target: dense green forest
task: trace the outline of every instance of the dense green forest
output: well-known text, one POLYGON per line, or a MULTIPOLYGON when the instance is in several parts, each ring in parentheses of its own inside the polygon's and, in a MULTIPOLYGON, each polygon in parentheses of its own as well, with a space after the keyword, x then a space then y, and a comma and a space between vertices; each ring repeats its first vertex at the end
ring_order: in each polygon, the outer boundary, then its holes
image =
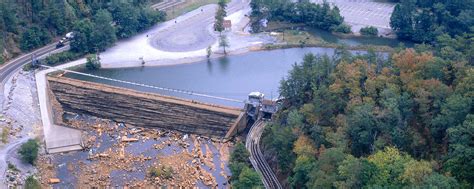
POLYGON ((304 24, 308 26, 325 30, 347 33, 351 32, 350 26, 343 24, 344 19, 343 19, 337 6, 332 8, 327 2, 320 4, 311 3, 308 1, 301 1, 293 2, 285 0, 252 0, 250 4, 252 11, 250 17, 252 21, 251 25, 254 32, 259 32, 261 29, 261 20, 266 19, 273 21, 282 21, 292 23, 304 24))
POLYGON ((472 188, 474 184, 474 116, 473 111, 474 97, 473 38, 465 35, 452 38, 447 34, 438 37, 433 46, 419 45, 414 49, 406 49, 402 47, 386 58, 372 51, 364 55, 353 55, 342 48, 337 49, 334 57, 306 55, 301 63, 295 64, 288 77, 281 81, 280 92, 285 101, 283 107, 270 127, 266 128, 262 141, 265 153, 280 177, 292 188, 411 188, 415 187, 428 188, 472 188))
POLYGON ((428 43, 434 42, 436 37, 444 34, 448 34, 453 37, 457 35, 462 35, 466 32, 473 32, 474 20, 474 0, 432 0, 428 1, 424 0, 401 0, 395 7, 392 15, 390 24, 392 28, 396 33, 399 38, 428 43))
POLYGON ((103 1, 69 0, 0 0, 0 30, 2 35, 0 37, 0 51, 3 53, 0 59, 0 63, 19 54, 45 45, 53 41, 54 37, 61 36, 71 31, 75 31, 75 39, 71 45, 72 51, 83 54, 101 51, 114 44, 117 39, 126 38, 153 25, 154 23, 164 20, 164 13, 152 10, 148 8, 149 0, 136 0, 115 2, 103 1))

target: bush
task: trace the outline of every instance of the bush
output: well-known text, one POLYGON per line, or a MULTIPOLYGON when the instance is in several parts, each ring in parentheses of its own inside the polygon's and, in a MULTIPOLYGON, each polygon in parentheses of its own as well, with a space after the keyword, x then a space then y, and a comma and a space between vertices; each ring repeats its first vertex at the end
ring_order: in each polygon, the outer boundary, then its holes
POLYGON ((21 155, 21 159, 25 162, 29 163, 33 165, 37 158, 38 154, 39 145, 36 140, 32 139, 30 139, 20 147, 19 154, 21 155))
POLYGON ((154 178, 156 177, 160 177, 166 179, 171 179, 173 176, 173 171, 172 167, 166 166, 163 166, 159 167, 153 167, 149 168, 148 172, 149 176, 154 178))
POLYGON ((5 127, 3 129, 2 127, 1 139, 2 143, 6 144, 8 141, 8 137, 10 130, 9 128, 5 127))
MULTIPOLYGON (((84 55, 84 53, 80 53, 69 51, 65 51, 59 53, 53 54, 49 56, 44 59, 39 61, 39 64, 51 66, 55 66, 59 65, 76 60, 80 58, 84 55)), ((23 70, 26 71, 34 70, 34 69, 38 68, 38 66, 34 66, 30 63, 23 65, 23 70)))
POLYGON ((351 28, 352 27, 346 24, 341 24, 335 27, 333 27, 330 29, 334 32, 343 33, 349 34, 347 33, 352 33, 351 28))
POLYGON ((364 27, 360 29, 360 33, 363 35, 370 36, 377 36, 378 34, 378 29, 376 27, 370 26, 366 26, 368 27, 364 27))
POLYGON ((66 63, 67 62, 73 61, 78 59, 84 55, 83 53, 78 53, 70 51, 66 51, 60 53, 54 54, 41 61, 42 64, 46 64, 50 66, 54 66, 66 63))
POLYGON ((28 189, 41 189, 41 185, 40 184, 33 176, 30 176, 26 179, 25 184, 25 188, 28 189))

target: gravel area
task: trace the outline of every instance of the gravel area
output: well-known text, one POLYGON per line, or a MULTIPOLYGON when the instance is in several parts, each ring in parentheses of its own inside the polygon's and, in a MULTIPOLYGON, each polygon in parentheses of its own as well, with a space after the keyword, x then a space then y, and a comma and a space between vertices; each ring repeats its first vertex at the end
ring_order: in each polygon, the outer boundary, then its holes
POLYGON ((36 169, 32 166, 21 161, 17 153, 19 147, 30 138, 35 138, 38 134, 41 127, 41 121, 39 115, 38 101, 36 95, 36 89, 33 73, 20 71, 16 73, 5 83, 4 90, 4 105, 1 114, 4 120, 0 121, 0 128, 9 128, 8 145, 3 144, 0 148, 0 177, 1 182, 0 186, 4 184, 8 186, 14 186, 20 183, 22 183, 26 176, 36 172, 36 169), (7 171, 7 162, 13 164, 19 171, 7 171))

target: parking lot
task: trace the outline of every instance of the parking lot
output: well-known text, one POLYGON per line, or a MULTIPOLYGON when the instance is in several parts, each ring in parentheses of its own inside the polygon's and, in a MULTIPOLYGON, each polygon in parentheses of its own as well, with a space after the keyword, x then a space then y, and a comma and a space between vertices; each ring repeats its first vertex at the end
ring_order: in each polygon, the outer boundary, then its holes
MULTIPOLYGON (((357 33, 361 27, 368 26, 373 26, 378 28, 383 33, 387 33, 390 29, 390 18, 394 8, 395 4, 391 3, 387 3, 375 2, 371 0, 327 0, 331 5, 335 5, 341 10, 341 14, 344 18, 346 23, 352 25, 352 30, 357 33)), ((322 3, 324 0, 312 0, 312 2, 317 3, 322 3)))

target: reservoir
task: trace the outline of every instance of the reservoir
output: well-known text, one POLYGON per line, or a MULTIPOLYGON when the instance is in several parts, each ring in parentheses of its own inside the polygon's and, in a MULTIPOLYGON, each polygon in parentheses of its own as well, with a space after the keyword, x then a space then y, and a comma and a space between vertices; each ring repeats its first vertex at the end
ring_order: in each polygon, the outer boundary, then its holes
MULTIPOLYGON (((278 97, 280 81, 287 76, 289 70, 291 70, 293 65, 301 62, 305 54, 312 53, 318 55, 322 55, 326 54, 332 58, 335 49, 327 48, 294 48, 290 49, 282 49, 267 51, 256 51, 239 55, 235 55, 188 64, 175 65, 171 66, 110 69, 102 69, 90 71, 82 67, 75 70, 99 76, 160 87, 190 91, 198 93, 222 97, 244 101, 250 92, 256 91, 264 93, 267 99, 278 97)), ((215 104, 237 107, 243 107, 243 103, 229 101, 203 97, 184 94, 137 86, 69 73, 65 76, 72 78, 123 87, 141 91, 150 92, 200 101, 215 104)), ((363 53, 363 51, 350 51, 354 54, 363 53)))

